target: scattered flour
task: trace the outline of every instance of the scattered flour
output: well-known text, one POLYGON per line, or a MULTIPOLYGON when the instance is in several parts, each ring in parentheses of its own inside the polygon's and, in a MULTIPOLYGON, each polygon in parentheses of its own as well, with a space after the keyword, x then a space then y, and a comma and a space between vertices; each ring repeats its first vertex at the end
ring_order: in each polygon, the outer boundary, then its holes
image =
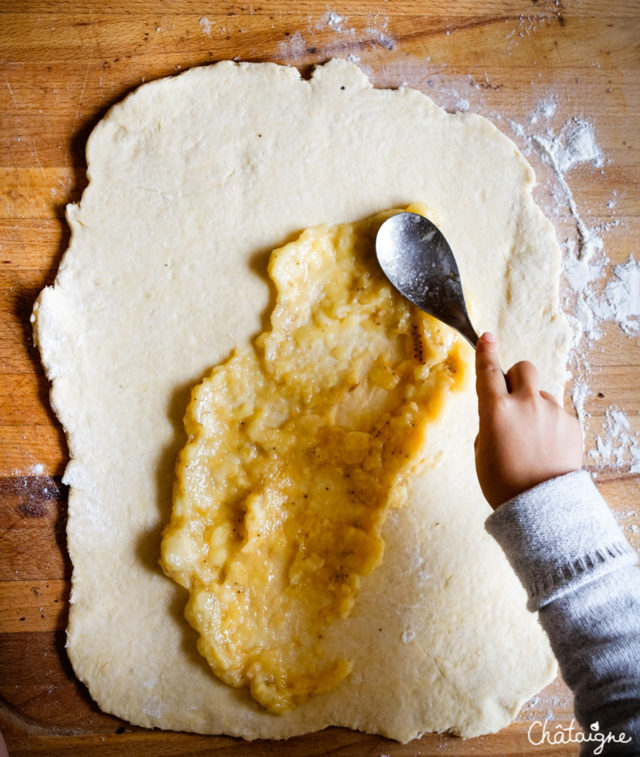
MULTIPOLYGON (((527 134, 524 126, 508 118, 507 123, 515 134, 526 142, 528 150, 535 149, 550 165, 557 181, 556 202, 564 198, 576 223, 578 239, 578 249, 577 254, 580 259, 589 260, 603 250, 603 241, 594 230, 588 228, 582 219, 565 175, 569 171, 579 165, 588 163, 597 168, 603 168, 604 158, 596 139, 593 125, 587 120, 575 117, 566 122, 557 135, 549 126, 542 134, 527 134)), ((538 124, 541 117, 548 121, 556 112, 557 104, 554 96, 550 95, 541 100, 537 108, 529 115, 528 121, 531 126, 538 124)))
POLYGON ((395 45, 395 40, 390 36, 388 28, 389 24, 389 20, 387 16, 382 14, 370 14, 368 20, 367 25, 365 29, 365 33, 372 41, 389 50, 393 49, 395 45))
MULTIPOLYGON (((580 422, 586 428, 588 416, 587 403, 594 392, 591 388, 591 370, 587 353, 602 336, 606 324, 615 323, 628 337, 640 336, 640 261, 630 255, 626 263, 612 267, 606 253, 601 233, 621 223, 615 219, 597 228, 590 228, 582 218, 567 180, 567 175, 580 166, 602 171, 605 164, 604 155, 597 141, 593 124, 585 118, 575 117, 565 122, 558 132, 553 131, 550 121, 557 113, 557 99, 551 94, 540 101, 537 108, 529 115, 526 127, 512 120, 506 120, 513 133, 525 143, 525 153, 534 150, 551 166, 556 182, 552 192, 554 209, 566 207, 576 224, 576 239, 565 240, 564 275, 570 292, 564 306, 573 328, 574 340, 571 362, 573 377, 571 397, 580 422), (540 133, 533 131, 538 124, 540 133)), ((640 473, 640 431, 635 431, 628 413, 611 404, 606 411, 601 430, 594 435, 593 448, 587 450, 587 458, 598 472, 607 467, 631 474, 640 473)), ((611 213, 617 202, 617 192, 613 191, 607 207, 611 213)))
POLYGON ((326 25, 327 26, 335 31, 340 32, 344 32, 344 17, 332 11, 328 11, 323 20, 326 25))
POLYGON ((523 139, 527 138, 524 128, 519 124, 511 119, 507 119, 507 123, 515 134, 523 139))
POLYGON ((616 512, 614 513, 619 526, 623 532, 626 532, 633 535, 640 533, 640 529, 636 524, 628 521, 637 519, 638 515, 638 511, 632 511, 616 512))
POLYGON ((210 21, 207 17, 203 17, 199 19, 199 24, 202 32, 208 36, 210 36, 212 26, 210 21))
POLYGON ((572 702, 572 697, 570 691, 564 691, 559 694, 549 693, 543 690, 526 704, 519 713, 518 720, 528 722, 543 719, 549 722, 555 722, 573 709, 572 702))
MULTIPOLYGON (((606 259, 603 253, 596 261, 587 258, 582 260, 572 253, 566 256, 565 271, 566 280, 576 294, 575 319, 578 326, 576 336, 583 337, 588 341, 595 341, 602 336, 602 324, 614 322, 624 333, 631 337, 640 335, 640 263, 631 254, 626 263, 614 267, 607 280, 606 259)), ((633 431, 627 412, 611 404, 606 411, 601 431, 595 437, 595 446, 586 453, 597 469, 610 468, 632 474, 640 474, 640 431, 633 431)), ((586 360, 580 360, 575 350, 573 361, 576 374, 571 394, 578 417, 584 427, 588 414, 585 408, 588 397, 593 394, 589 386, 590 368, 586 360)))
POLYGON ((610 467, 627 470, 631 474, 640 473, 640 431, 633 431, 627 413, 612 405, 606 411, 602 432, 595 437, 595 449, 590 450, 588 454, 599 467, 610 467))
POLYGON ((563 174, 578 165, 588 162, 597 167, 602 167, 604 163, 602 152, 596 141, 593 126, 590 122, 578 118, 574 118, 566 123, 558 135, 554 136, 537 136, 537 141, 544 151, 549 157, 554 167, 563 174))
POLYGON ((594 234, 592 230, 587 230, 586 242, 582 249, 582 255, 569 244, 564 260, 564 268, 565 278, 575 296, 574 322, 575 340, 577 344, 583 336, 590 340, 596 340, 602 336, 601 325, 603 318, 602 301, 600 292, 606 273, 606 266, 609 262, 604 253, 604 247, 602 239, 594 234))
POLYGON ((589 163, 596 167, 602 167, 603 163, 602 153, 596 141, 593 126, 585 120, 574 118, 566 123, 558 135, 554 135, 550 129, 543 135, 533 135, 530 140, 545 160, 549 162, 557 179, 559 187, 566 199, 571 214, 576 222, 578 238, 578 258, 588 261, 603 250, 603 241, 593 230, 588 228, 582 219, 570 188, 565 178, 565 173, 580 164, 589 163))
POLYGON ((297 31, 285 40, 279 43, 278 53, 277 57, 281 59, 301 59, 307 54, 307 45, 300 31, 297 31))
POLYGON ((615 321, 627 335, 634 336, 640 335, 640 261, 636 261, 631 254, 626 263, 616 266, 605 287, 604 300, 600 305, 599 315, 603 319, 615 321))
POLYGON ((571 390, 571 398, 578 418, 583 426, 587 415, 585 408, 586 402, 590 393, 589 387, 587 381, 581 380, 583 381, 575 381, 571 390))
MULTIPOLYGON (((389 17, 380 13, 369 13, 366 18, 366 25, 362 31, 358 32, 355 27, 349 25, 349 18, 329 8, 317 22, 313 23, 310 17, 309 24, 309 30, 317 30, 328 29, 346 38, 349 43, 356 43, 369 42, 374 45, 378 45, 390 50, 394 48, 395 41, 389 32, 389 17)), ((353 62, 359 62, 359 57, 353 56, 358 59, 353 62)))
POLYGON ((553 96, 549 96, 541 101, 539 108, 540 112, 545 119, 550 119, 555 115, 557 108, 557 101, 553 96))

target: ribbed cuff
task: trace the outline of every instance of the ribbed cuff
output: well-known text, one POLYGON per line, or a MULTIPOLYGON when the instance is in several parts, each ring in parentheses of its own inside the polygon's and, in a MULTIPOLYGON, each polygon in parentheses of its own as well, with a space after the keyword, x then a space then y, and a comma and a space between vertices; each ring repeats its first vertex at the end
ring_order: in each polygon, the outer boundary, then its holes
POLYGON ((620 567, 635 564, 639 558, 621 532, 612 513, 586 471, 577 471, 547 481, 517 496, 500 506, 486 521, 485 528, 499 543, 526 590, 529 598, 528 609, 535 611, 563 595, 620 567))

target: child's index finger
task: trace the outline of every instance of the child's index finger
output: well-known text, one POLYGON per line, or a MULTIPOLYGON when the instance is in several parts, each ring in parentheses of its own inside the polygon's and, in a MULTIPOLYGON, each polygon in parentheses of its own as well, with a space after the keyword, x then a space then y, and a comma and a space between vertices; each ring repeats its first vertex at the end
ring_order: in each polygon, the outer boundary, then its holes
POLYGON ((476 346, 476 389, 478 397, 481 401, 487 397, 508 394, 508 388, 500 366, 497 341, 492 333, 484 333, 479 339, 476 346))

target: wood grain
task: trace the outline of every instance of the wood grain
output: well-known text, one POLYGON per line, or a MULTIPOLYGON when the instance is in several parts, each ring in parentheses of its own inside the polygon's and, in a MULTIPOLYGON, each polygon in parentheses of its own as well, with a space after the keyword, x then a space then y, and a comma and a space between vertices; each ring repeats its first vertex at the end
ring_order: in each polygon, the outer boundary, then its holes
MULTIPOLYGON (((12 755, 105 755, 338 755, 553 755, 574 753, 573 746, 533 747, 525 735, 532 721, 550 716, 568 726, 572 716, 566 689, 559 679, 525 707, 514 725, 498 734, 469 741, 431 734, 406 746, 344 729, 332 729, 276 744, 141 730, 99 711, 74 675, 63 649, 71 567, 65 550, 66 490, 60 480, 68 457, 63 433, 48 404, 49 387, 32 341, 29 315, 40 288, 51 283, 70 236, 63 217, 66 203, 78 201, 87 182, 84 146, 92 128, 111 106, 143 82, 227 58, 293 64, 307 76, 312 65, 334 56, 356 55, 377 86, 413 85, 450 110, 466 99, 471 109, 489 117, 526 152, 538 175, 537 199, 556 226, 560 240, 576 237, 575 221, 550 169, 512 127, 512 122, 527 125, 544 97, 552 96, 558 108, 547 124, 556 133, 572 116, 591 119, 606 161, 601 172, 585 164, 566 177, 585 224, 601 229, 611 268, 637 253, 640 224, 638 183, 640 160, 637 121, 640 114, 640 3, 635 0, 513 0, 441 0, 345 1, 331 5, 315 0, 266 0, 257 3, 124 0, 79 3, 71 0, 5 0, 0 3, 0 467, 0 724, 12 755)), ((640 344, 609 324, 603 337, 582 355, 589 367, 587 447, 591 448, 611 405, 625 409, 633 431, 640 431, 640 344)), ((638 479, 622 467, 598 468, 596 459, 586 456, 631 543, 639 547, 638 479)))

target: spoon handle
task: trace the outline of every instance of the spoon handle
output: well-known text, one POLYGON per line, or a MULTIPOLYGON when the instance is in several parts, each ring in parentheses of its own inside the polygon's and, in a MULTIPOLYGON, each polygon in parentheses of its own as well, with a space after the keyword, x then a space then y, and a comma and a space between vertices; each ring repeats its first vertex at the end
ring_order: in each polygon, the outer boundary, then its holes
POLYGON ((461 328, 456 328, 459 332, 471 345, 475 350, 479 337, 469 322, 461 328))
POLYGON ((460 313, 449 314, 449 317, 444 321, 459 332, 471 345, 475 350, 479 338, 469 318, 466 308, 462 308, 460 313))

